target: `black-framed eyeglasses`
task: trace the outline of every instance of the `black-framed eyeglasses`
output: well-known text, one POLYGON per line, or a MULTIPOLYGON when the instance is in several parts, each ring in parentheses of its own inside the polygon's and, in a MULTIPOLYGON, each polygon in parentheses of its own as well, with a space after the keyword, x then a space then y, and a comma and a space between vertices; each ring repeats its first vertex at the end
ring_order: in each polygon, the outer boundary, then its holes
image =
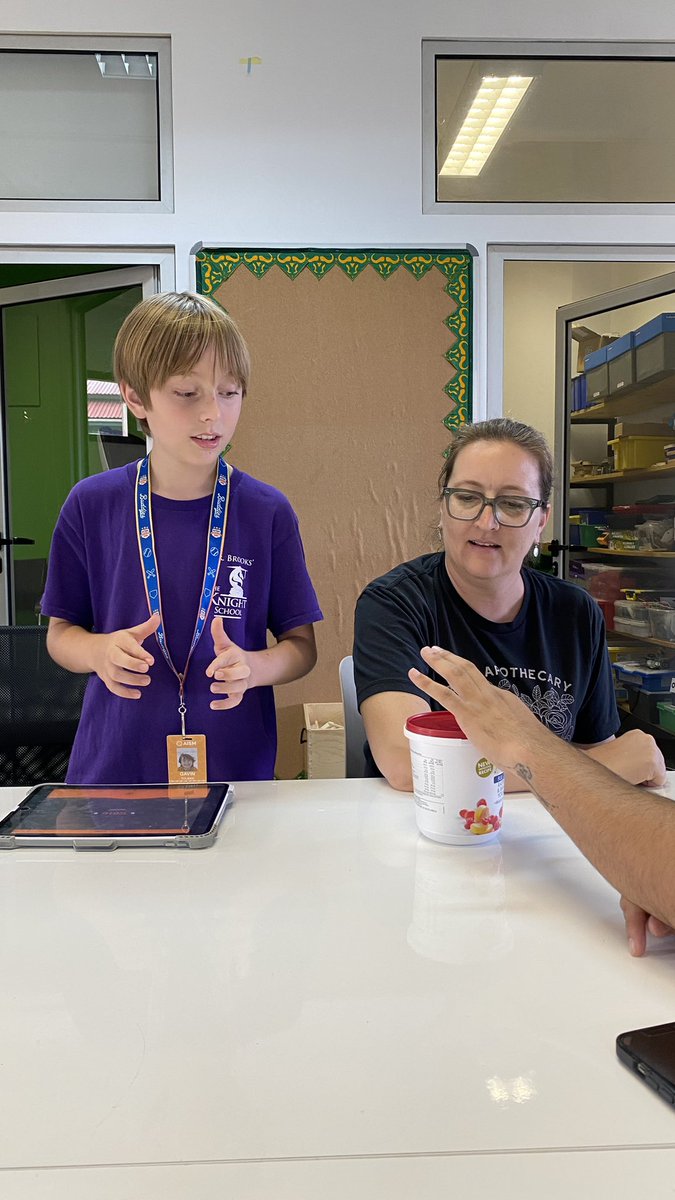
POLYGON ((443 491, 448 515, 453 519, 469 521, 478 519, 486 506, 490 506, 499 525, 510 527, 522 527, 527 525, 536 509, 546 507, 546 501, 512 495, 502 495, 492 498, 486 497, 483 493, 467 489, 445 487, 443 491))

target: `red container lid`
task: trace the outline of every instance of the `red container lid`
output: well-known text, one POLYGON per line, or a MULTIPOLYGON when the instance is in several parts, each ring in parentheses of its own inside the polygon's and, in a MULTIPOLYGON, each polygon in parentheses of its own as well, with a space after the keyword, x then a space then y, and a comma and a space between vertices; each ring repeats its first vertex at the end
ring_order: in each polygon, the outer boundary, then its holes
POLYGON ((612 507, 612 513, 625 516, 648 515, 659 515, 667 517, 675 514, 675 503, 659 502, 650 503, 645 501, 631 505, 620 505, 612 507))
POLYGON ((453 714, 447 711, 431 712, 414 715, 406 720, 406 730, 413 733, 428 737, 442 738, 467 739, 453 714))

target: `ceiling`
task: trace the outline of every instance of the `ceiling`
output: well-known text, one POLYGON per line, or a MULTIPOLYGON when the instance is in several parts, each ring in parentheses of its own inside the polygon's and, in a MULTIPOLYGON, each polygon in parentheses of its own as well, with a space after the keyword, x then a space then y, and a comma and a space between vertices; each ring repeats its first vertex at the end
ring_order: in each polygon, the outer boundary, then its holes
POLYGON ((650 59, 455 59, 437 57, 437 126, 438 166, 442 164, 481 81, 485 75, 531 75, 535 79, 479 176, 475 177, 438 177, 438 200, 639 203, 675 202, 675 125, 671 119, 675 103, 675 62, 650 59))

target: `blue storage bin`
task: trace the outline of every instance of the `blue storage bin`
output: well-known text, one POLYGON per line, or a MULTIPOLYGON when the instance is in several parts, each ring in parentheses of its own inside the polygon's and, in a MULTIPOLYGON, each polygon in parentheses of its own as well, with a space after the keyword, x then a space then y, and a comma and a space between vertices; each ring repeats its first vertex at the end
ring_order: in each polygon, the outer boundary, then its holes
POLYGON ((616 340, 605 348, 607 361, 610 362, 633 349, 634 345, 635 333, 631 331, 616 340))
POLYGON ((588 509, 580 507, 570 507, 570 514, 580 516, 583 524, 605 524, 607 520, 607 509, 588 509))
POLYGON ((675 332, 675 313, 663 313, 638 328, 634 333, 634 344, 636 348, 658 336, 663 333, 670 332, 675 332))
POLYGON ((675 371, 675 314, 664 314, 647 323, 635 333, 635 382, 654 383, 672 376, 675 371))
POLYGON ((587 373, 607 362, 607 355, 608 347, 606 346, 585 356, 584 361, 584 372, 587 373))
POLYGON ((608 393, 611 397, 626 387, 630 387, 635 381, 635 366, 634 333, 630 332, 618 339, 607 347, 608 385, 608 393))
POLYGON ((675 675, 675 670, 671 669, 660 670, 648 668, 639 663, 614 663, 613 667, 616 678, 621 682, 648 693, 670 693, 675 675))
POLYGON ((572 379, 572 411, 575 412, 587 407, 587 377, 583 374, 577 376, 572 379))
POLYGON ((584 373, 586 378, 587 394, 587 405, 603 400, 609 393, 609 381, 607 355, 607 346, 585 356, 584 361, 584 373))

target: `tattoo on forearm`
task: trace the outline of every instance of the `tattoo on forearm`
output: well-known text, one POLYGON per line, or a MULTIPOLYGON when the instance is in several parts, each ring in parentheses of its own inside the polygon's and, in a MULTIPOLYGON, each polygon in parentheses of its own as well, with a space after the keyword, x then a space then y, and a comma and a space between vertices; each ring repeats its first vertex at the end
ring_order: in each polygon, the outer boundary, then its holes
POLYGON ((525 763, 516 763, 514 766, 514 771, 527 785, 532 792, 540 801, 547 811, 552 812, 555 810, 556 806, 545 800, 537 790, 533 781, 534 777, 533 772, 525 763))
POLYGON ((514 769, 517 774, 529 785, 532 779, 532 771, 526 764, 520 763, 516 763, 514 769))

